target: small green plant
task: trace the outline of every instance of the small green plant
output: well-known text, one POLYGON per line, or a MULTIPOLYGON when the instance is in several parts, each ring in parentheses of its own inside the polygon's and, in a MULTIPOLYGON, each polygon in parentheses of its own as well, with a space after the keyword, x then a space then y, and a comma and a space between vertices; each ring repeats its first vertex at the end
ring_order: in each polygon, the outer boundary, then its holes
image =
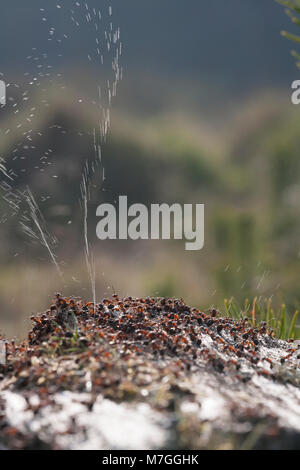
POLYGON ((296 324, 299 312, 297 309, 292 316, 288 312, 285 304, 282 304, 277 311, 273 308, 271 299, 266 299, 263 301, 259 301, 256 296, 252 303, 247 299, 246 300, 244 306, 239 308, 234 298, 224 300, 224 305, 227 316, 239 320, 248 317, 249 321, 253 327, 255 327, 262 322, 266 322, 268 330, 272 330, 275 337, 283 340, 294 339, 300 339, 300 326, 296 324))
MULTIPOLYGON (((276 2, 286 7, 285 12, 290 18, 293 23, 300 27, 300 0, 276 0, 276 2)), ((282 36, 296 43, 300 44, 300 38, 297 34, 293 34, 286 31, 281 31, 282 36)), ((292 50, 291 53, 296 60, 296 65, 300 70, 300 54, 296 50, 292 50)))

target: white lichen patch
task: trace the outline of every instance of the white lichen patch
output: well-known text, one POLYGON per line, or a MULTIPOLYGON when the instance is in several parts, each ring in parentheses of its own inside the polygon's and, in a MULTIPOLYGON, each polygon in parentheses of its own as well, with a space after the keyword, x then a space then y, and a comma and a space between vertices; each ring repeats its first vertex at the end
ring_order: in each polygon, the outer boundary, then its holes
MULTIPOLYGON (((119 449, 148 449, 163 448, 166 444, 168 435, 166 427, 167 421, 163 416, 151 409, 150 405, 141 403, 134 406, 123 404, 119 404, 99 396, 94 403, 92 411, 88 411, 87 406, 91 399, 91 395, 71 392, 58 393, 53 396, 50 404, 40 409, 38 414, 28 411, 26 400, 18 393, 7 391, 1 394, 6 404, 6 417, 11 427, 16 427, 23 433, 37 433, 46 443, 49 437, 55 438, 57 448, 80 450, 119 449)), ((39 397, 35 396, 36 404, 39 397)))

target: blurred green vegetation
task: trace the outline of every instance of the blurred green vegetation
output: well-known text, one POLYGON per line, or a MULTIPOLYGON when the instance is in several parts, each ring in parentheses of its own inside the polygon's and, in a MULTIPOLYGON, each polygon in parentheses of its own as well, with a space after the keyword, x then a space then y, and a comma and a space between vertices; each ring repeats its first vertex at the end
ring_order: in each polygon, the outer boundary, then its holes
MULTIPOLYGON (((108 295, 113 288, 121 294, 174 296, 183 298, 189 303, 203 307, 222 305, 224 297, 236 299, 237 304, 242 304, 245 298, 260 300, 272 296, 275 310, 284 302, 287 310, 287 323, 299 305, 300 249, 300 167, 298 155, 300 140, 300 116, 297 109, 283 105, 277 96, 271 103, 257 98, 247 105, 260 120, 253 125, 248 113, 230 123, 218 139, 215 131, 209 134, 202 128, 201 119, 192 123, 182 118, 179 124, 168 115, 149 118, 116 114, 108 141, 103 147, 103 162, 105 169, 105 182, 96 174, 89 209, 90 238, 97 262, 97 296, 108 295), (119 195, 128 195, 129 204, 136 202, 148 204, 158 202, 205 203, 206 235, 204 250, 198 252, 185 252, 183 241, 99 242, 95 237, 96 217, 96 206, 103 202, 114 202, 119 195)), ((78 203, 81 175, 86 159, 93 158, 90 130, 96 121, 88 105, 80 115, 74 115, 71 97, 65 96, 62 104, 60 97, 52 100, 52 108, 45 111, 42 121, 45 132, 34 149, 21 150, 26 158, 21 163, 28 170, 16 179, 15 186, 21 190, 28 184, 36 196, 46 220, 48 229, 59 241, 55 249, 66 278, 63 283, 57 276, 44 247, 40 244, 26 238, 20 227, 19 215, 10 218, 1 225, 0 240, 0 295, 3 308, 0 319, 0 327, 4 328, 29 312, 46 307, 56 289, 68 294, 91 297, 83 253, 82 214, 78 203), (50 166, 43 175, 37 168, 40 157, 49 147, 53 149, 50 166), (62 127, 66 132, 53 128, 54 124, 62 127), (42 200, 41 195, 50 194, 50 198, 42 200)), ((18 121, 4 115, 1 124, 3 130, 9 125, 11 130, 8 137, 0 142, 1 155, 6 155, 6 164, 18 173, 20 161, 13 159, 13 151, 20 138, 15 126, 18 121)), ((28 124, 37 132, 41 125, 41 118, 28 124)), ((2 214, 7 211, 7 203, 1 199, 0 206, 2 214)))

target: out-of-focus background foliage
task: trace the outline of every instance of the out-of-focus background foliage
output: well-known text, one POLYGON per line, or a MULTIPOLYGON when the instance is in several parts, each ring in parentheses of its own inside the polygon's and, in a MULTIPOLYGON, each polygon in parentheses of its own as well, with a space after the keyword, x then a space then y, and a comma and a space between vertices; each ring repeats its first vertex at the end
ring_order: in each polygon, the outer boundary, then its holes
MULTIPOLYGON (((242 303, 245 298, 273 296, 276 303, 284 299, 290 309, 297 308, 300 300, 299 282, 300 272, 300 158, 300 109, 290 103, 291 84, 299 75, 289 54, 290 45, 278 33, 283 28, 292 29, 280 6, 269 0, 184 0, 112 1, 114 23, 120 26, 123 48, 124 77, 112 106, 109 138, 103 148, 105 182, 95 181, 96 188, 89 209, 90 235, 95 255, 97 276, 97 299, 116 291, 122 295, 165 295, 183 297, 187 302, 201 306, 220 305, 224 298, 233 296, 242 303), (174 241, 100 242, 95 239, 95 206, 105 201, 114 202, 119 195, 127 195, 130 203, 178 202, 204 203, 206 207, 206 246, 201 252, 185 252, 183 243, 174 241)), ((47 228, 58 240, 56 254, 65 275, 64 283, 58 276, 45 248, 29 239, 22 233, 18 217, 10 218, 0 225, 0 328, 8 335, 23 335, 28 325, 30 313, 47 307, 55 291, 91 298, 91 291, 84 259, 82 217, 79 201, 79 186, 84 162, 93 152, 91 131, 97 118, 95 110, 91 104, 98 75, 108 72, 92 62, 88 68, 83 60, 89 49, 89 36, 78 35, 71 38, 62 61, 58 63, 57 54, 52 51, 46 62, 64 73, 66 88, 62 89, 60 78, 48 80, 46 98, 39 87, 32 87, 30 104, 16 115, 13 111, 14 100, 22 91, 12 86, 8 87, 9 105, 0 111, 0 157, 18 172, 24 170, 15 183, 20 190, 28 184, 33 190, 47 223, 47 228), (36 137, 32 143, 22 144, 22 131, 18 125, 34 107, 40 112, 26 124, 36 137), (41 157, 46 153, 51 162, 51 177, 46 179, 40 171, 41 157), (18 152, 19 159, 14 160, 14 149, 21 143, 18 152), (78 107, 78 97, 84 98, 78 107)), ((25 58, 49 50, 40 8, 48 8, 45 1, 13 0, 1 6, 0 25, 0 71, 7 82, 22 82, 33 62, 25 58)), ((67 27, 64 12, 53 10, 47 18, 50 25, 62 34, 67 27)), ((0 201, 1 217, 6 213, 6 200, 0 201)), ((63 8, 72 6, 72 1, 61 1, 63 8)), ((108 2, 95 2, 99 7, 108 8, 108 2)))

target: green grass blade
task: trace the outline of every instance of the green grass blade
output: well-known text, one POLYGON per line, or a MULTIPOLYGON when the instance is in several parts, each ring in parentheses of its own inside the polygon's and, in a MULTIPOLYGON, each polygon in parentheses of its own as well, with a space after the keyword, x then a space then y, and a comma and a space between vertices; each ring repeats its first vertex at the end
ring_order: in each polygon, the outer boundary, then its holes
POLYGON ((299 18, 292 14, 290 10, 286 10, 286 13, 294 24, 298 24, 296 25, 300 26, 300 22, 299 18))
POLYGON ((290 33, 289 33, 286 31, 281 31, 281 35, 286 38, 290 40, 295 42, 300 43, 300 36, 290 33))
POLYGON ((269 298, 267 302, 266 315, 266 321, 268 326, 271 326, 271 316, 272 308, 271 310, 272 300, 270 299, 269 298))
POLYGON ((237 319, 238 321, 240 318, 240 313, 239 313, 236 305, 233 298, 230 301, 230 309, 232 312, 233 317, 237 319))
POLYGON ((289 0, 276 0, 277 2, 278 3, 298 13, 300 13, 300 7, 298 6, 293 2, 289 0))
POLYGON ((297 58, 297 61, 300 61, 300 54, 298 53, 294 50, 293 51, 292 49, 291 54, 296 60, 297 58))
POLYGON ((282 304, 281 309, 280 327, 279 332, 279 338, 281 339, 285 339, 286 337, 286 318, 287 316, 285 304, 282 304))
POLYGON ((230 317, 230 313, 229 308, 228 299, 224 299, 224 303, 225 311, 227 316, 230 317))
POLYGON ((288 335, 289 340, 290 339, 294 339, 295 337, 295 332, 296 322, 298 317, 299 311, 297 310, 294 315, 292 319, 288 335))
POLYGON ((253 305, 251 313, 252 322, 252 326, 255 327, 256 325, 256 311, 257 301, 257 297, 255 297, 253 301, 253 305))

